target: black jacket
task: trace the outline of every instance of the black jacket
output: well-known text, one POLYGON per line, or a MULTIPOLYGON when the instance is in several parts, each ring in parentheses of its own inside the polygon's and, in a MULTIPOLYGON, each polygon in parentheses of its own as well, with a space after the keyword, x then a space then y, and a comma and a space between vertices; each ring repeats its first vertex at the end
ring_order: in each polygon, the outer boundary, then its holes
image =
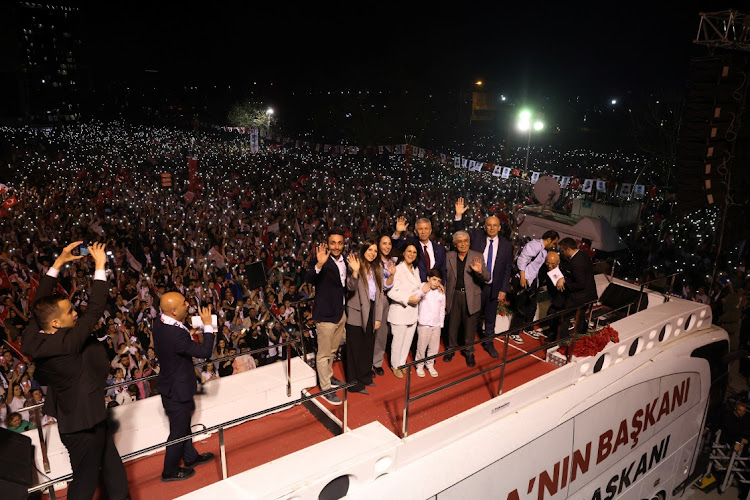
MULTIPOLYGON (((40 327, 32 318, 22 337, 22 352, 34 359, 36 366, 36 379, 43 385, 48 386, 43 413, 57 418, 59 433, 71 433, 90 428, 107 418, 107 413, 104 400, 106 380, 109 374, 109 361, 103 345, 91 334, 104 311, 110 284, 106 281, 94 280, 87 310, 79 316, 77 324, 70 328, 63 328, 52 334, 40 333, 40 327)), ((41 280, 34 301, 52 294, 58 279, 45 275, 41 280)))
POLYGON ((341 319, 344 313, 344 300, 346 290, 344 284, 342 284, 338 267, 330 256, 319 273, 315 270, 314 266, 306 272, 305 281, 315 285, 315 295, 313 307, 313 319, 317 322, 327 322, 338 323, 341 319))
POLYGON ((578 307, 590 301, 598 299, 594 277, 594 272, 592 263, 590 257, 583 251, 579 250, 568 262, 565 284, 565 292, 567 295, 565 306, 567 308, 578 307))
POLYGON ((190 401, 197 390, 197 380, 192 358, 210 358, 212 354, 215 335, 211 333, 204 333, 202 345, 193 341, 188 331, 180 327, 165 324, 160 317, 154 322, 153 333, 154 347, 160 366, 160 371, 158 381, 158 391, 164 397, 177 401, 190 401))

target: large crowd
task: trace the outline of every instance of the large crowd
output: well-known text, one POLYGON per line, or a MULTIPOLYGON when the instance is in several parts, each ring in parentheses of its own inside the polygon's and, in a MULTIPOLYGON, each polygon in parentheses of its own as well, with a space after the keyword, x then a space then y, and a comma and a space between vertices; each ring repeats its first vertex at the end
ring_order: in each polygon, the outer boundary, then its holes
MULTIPOLYGON (((0 160, 0 242, 0 319, 4 353, 0 361, 0 425, 19 431, 53 422, 52 418, 18 411, 43 400, 45 391, 34 379, 34 364, 15 349, 30 318, 30 304, 38 283, 64 245, 76 240, 106 242, 110 257, 107 276, 112 284, 107 311, 94 332, 109 353, 112 385, 159 373, 159 362, 153 348, 152 325, 159 315, 159 296, 173 289, 187 297, 190 316, 209 303, 218 316, 218 333, 213 359, 272 346, 266 351, 196 367, 196 378, 205 383, 248 369, 317 350, 311 302, 316 289, 304 280, 305 272, 316 264, 316 248, 334 226, 343 229, 345 255, 356 251, 369 236, 393 233, 399 216, 413 223, 423 216, 431 221, 434 240, 451 248, 456 199, 464 198, 470 207, 464 216, 466 227, 479 227, 488 215, 497 215, 517 254, 526 242, 517 236, 515 224, 518 207, 532 201, 532 186, 526 182, 507 182, 486 172, 469 172, 431 158, 411 157, 407 168, 404 155, 322 153, 294 144, 265 144, 257 154, 251 153, 247 138, 215 130, 187 131, 170 128, 94 123, 62 126, 50 129, 0 128, 3 156, 0 160), (248 268, 257 261, 264 264, 266 284, 256 289, 248 268), (303 332, 304 348, 274 348, 299 329, 303 332), (197 178, 189 180, 187 157, 198 157, 197 178), (172 173, 172 185, 163 185, 160 173, 172 173)), ((624 236, 629 247, 618 271, 641 281, 679 271, 677 294, 712 305, 715 320, 747 344, 748 249, 746 244, 724 250, 716 278, 712 280, 714 259, 709 251, 718 214, 710 208, 685 218, 673 217, 674 195, 663 189, 642 201, 640 223, 624 236)), ((568 152, 535 148, 531 158, 541 169, 561 175, 584 175, 603 171, 623 179, 636 167, 647 167, 647 158, 622 154, 604 155, 583 151, 568 152)), ((61 275, 59 292, 65 294, 79 312, 86 310, 94 263, 84 259, 71 263, 61 275)), ((158 392, 152 380, 107 389, 108 405, 125 404, 158 392)), ((484 159, 487 147, 459 144, 446 146, 446 152, 484 159)), ((510 164, 523 165, 524 149, 508 154, 510 164)), ((561 204, 579 193, 566 190, 561 204)))

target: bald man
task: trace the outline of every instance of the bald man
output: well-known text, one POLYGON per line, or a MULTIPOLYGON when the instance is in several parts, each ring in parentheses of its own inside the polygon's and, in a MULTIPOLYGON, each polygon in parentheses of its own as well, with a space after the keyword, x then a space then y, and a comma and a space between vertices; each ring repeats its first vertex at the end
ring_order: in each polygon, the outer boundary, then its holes
MULTIPOLYGON (((482 292, 480 316, 484 321, 484 329, 477 332, 480 338, 484 339, 483 346, 492 358, 498 358, 499 354, 493 344, 498 302, 506 302, 506 295, 510 287, 511 269, 513 259, 512 244, 500 234, 501 224, 499 218, 495 216, 490 216, 485 219, 483 227, 468 230, 470 237, 470 249, 482 253, 485 265, 490 274, 490 280, 483 285, 482 292)), ((459 198, 455 205, 454 231, 465 229, 465 224, 462 220, 463 214, 469 209, 463 198, 459 198)))
MULTIPOLYGON (((557 283, 553 283, 547 272, 560 267, 560 257, 557 252, 552 250, 547 253, 545 261, 546 269, 542 269, 543 278, 541 282, 546 284, 547 291, 550 298, 550 305, 547 311, 547 316, 555 314, 565 309, 565 292, 557 287, 557 283)), ((550 320, 549 326, 549 332, 547 336, 547 340, 553 342, 559 338, 560 318, 550 320)))
MULTIPOLYGON (((194 405, 193 397, 197 388, 197 380, 193 364, 193 358, 210 358, 213 351, 215 337, 211 317, 211 306, 199 309, 200 316, 203 323, 203 339, 201 343, 193 341, 188 328, 184 323, 187 316, 188 302, 180 292, 168 292, 161 297, 160 304, 162 313, 160 319, 155 322, 153 329, 154 348, 160 364, 160 374, 158 380, 158 388, 170 425, 169 441, 183 437, 190 434, 191 428, 190 420, 194 405)), ((193 467, 213 460, 214 453, 199 454, 192 444, 192 439, 167 446, 161 478, 163 482, 186 480, 195 474, 193 467), (180 458, 184 459, 184 467, 179 466, 180 458)))

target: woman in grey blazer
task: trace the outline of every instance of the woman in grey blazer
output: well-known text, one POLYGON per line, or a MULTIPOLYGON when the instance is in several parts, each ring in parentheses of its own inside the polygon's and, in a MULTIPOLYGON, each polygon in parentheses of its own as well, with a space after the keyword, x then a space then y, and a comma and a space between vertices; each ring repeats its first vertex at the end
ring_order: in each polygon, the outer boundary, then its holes
POLYGON ((383 308, 386 300, 383 291, 382 269, 378 262, 378 248, 376 242, 368 239, 361 245, 358 255, 350 254, 347 261, 352 273, 347 275, 346 330, 346 368, 347 382, 356 382, 348 391, 369 395, 366 386, 374 387, 371 368, 375 339, 375 332, 380 326, 383 308))

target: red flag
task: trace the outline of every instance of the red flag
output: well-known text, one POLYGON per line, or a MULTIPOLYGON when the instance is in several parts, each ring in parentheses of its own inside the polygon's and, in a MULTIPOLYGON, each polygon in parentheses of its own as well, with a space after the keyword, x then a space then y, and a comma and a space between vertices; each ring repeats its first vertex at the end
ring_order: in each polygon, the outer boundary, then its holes
POLYGON ((511 175, 515 176, 519 176, 520 174, 520 170, 518 169, 512 169, 511 171, 511 175))
POLYGON ((32 273, 30 278, 29 297, 29 303, 33 303, 34 296, 38 287, 40 279, 40 277, 37 273, 32 273))
POLYGON ((11 287, 11 284, 7 272, 3 270, 0 274, 0 289, 7 289, 11 287))
POLYGON ((194 185, 197 172, 197 168, 198 164, 196 155, 188 158, 188 176, 189 184, 192 188, 194 185))
POLYGON ((14 195, 4 201, 0 206, 4 208, 10 208, 18 204, 19 203, 16 196, 14 195))

